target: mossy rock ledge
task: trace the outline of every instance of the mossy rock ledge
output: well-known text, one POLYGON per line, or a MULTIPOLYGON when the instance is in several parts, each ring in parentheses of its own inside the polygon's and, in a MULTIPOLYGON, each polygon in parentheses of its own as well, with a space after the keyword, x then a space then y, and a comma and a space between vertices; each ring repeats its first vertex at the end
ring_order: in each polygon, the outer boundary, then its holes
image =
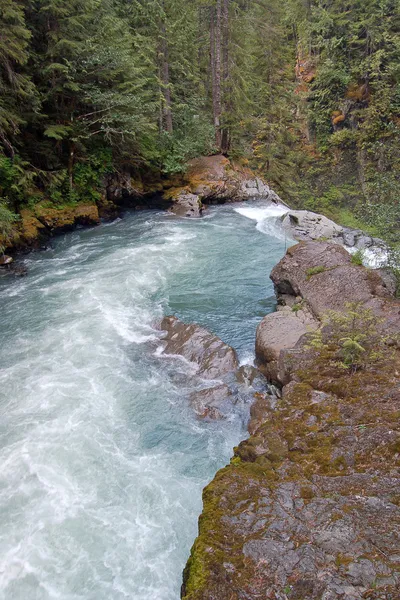
MULTIPOLYGON (((239 444, 229 465, 219 471, 203 493, 203 511, 199 519, 199 533, 184 571, 181 597, 186 600, 322 600, 351 599, 398 600, 400 596, 400 364, 399 351, 394 346, 392 359, 377 370, 371 368, 350 374, 340 369, 308 361, 305 369, 304 335, 294 347, 280 350, 286 379, 281 398, 273 409, 266 405, 261 416, 259 408, 253 411, 249 438, 239 444)), ((300 309, 291 312, 291 318, 303 310, 317 320, 326 309, 340 310, 347 300, 358 300, 381 317, 385 333, 398 333, 400 329, 400 303, 390 296, 378 273, 352 264, 341 247, 324 243, 308 242, 293 246, 272 273, 281 306, 289 307, 295 300, 300 309), (307 278, 307 270, 320 263, 326 268, 314 277, 307 278), (327 268, 337 273, 328 289, 327 268)))
POLYGON ((73 230, 79 226, 94 226, 100 224, 99 212, 98 207, 94 204, 84 203, 59 207, 55 206, 48 202, 40 202, 31 209, 25 208, 20 211, 19 219, 16 225, 15 230, 10 240, 7 241, 8 248, 12 250, 18 250, 35 249, 46 243, 50 237, 73 230))

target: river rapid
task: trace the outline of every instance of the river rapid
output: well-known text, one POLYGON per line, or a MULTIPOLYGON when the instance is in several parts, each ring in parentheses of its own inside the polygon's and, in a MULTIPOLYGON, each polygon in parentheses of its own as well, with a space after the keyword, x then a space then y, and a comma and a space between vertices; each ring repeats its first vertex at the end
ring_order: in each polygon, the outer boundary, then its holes
POLYGON ((274 309, 275 299, 268 273, 283 255, 287 242, 273 219, 285 209, 259 202, 210 208, 203 219, 180 219, 163 212, 128 213, 123 219, 91 229, 83 229, 54 240, 49 250, 28 255, 28 276, 19 280, 0 279, 0 599, 6 600, 178 600, 183 569, 197 532, 197 520, 202 507, 201 490, 232 455, 232 447, 246 436, 246 410, 235 410, 227 421, 200 422, 189 407, 188 396, 194 387, 193 367, 177 357, 164 357, 156 322, 165 314, 174 314, 186 321, 202 324, 237 349, 242 364, 253 362, 255 328, 263 316, 274 309))

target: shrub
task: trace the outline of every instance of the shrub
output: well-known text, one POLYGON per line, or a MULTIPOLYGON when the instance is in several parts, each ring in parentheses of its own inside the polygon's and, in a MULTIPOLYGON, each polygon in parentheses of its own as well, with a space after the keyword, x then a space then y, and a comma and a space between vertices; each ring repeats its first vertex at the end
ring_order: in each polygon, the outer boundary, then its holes
POLYGON ((7 245, 10 240, 10 236, 12 232, 13 225, 18 218, 18 216, 8 209, 5 203, 0 201, 0 255, 4 254, 5 249, 7 245))
POLYGON ((306 271, 307 279, 309 279, 314 275, 324 272, 327 269, 323 266, 316 266, 311 268, 306 271))
POLYGON ((307 349, 318 356, 322 361, 343 370, 347 370, 350 374, 360 370, 366 370, 377 367, 384 361, 393 360, 393 351, 389 344, 393 341, 379 331, 379 326, 383 320, 376 317, 370 309, 365 309, 358 303, 346 303, 346 312, 329 311, 324 315, 321 328, 309 335, 307 349))
POLYGON ((351 262, 352 264, 362 266, 364 261, 364 251, 361 249, 360 249, 355 252, 355 253, 351 255, 351 262))

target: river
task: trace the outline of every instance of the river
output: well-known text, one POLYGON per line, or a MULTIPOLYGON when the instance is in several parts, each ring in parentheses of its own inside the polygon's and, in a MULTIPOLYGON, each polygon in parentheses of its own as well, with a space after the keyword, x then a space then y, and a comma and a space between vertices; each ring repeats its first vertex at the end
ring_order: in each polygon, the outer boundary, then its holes
POLYGON ((82 229, 53 240, 51 249, 27 256, 28 276, 20 279, 0 279, 0 596, 1 600, 178 600, 183 568, 196 535, 202 488, 232 456, 232 447, 245 437, 245 418, 235 411, 227 421, 199 422, 188 405, 188 396, 194 384, 192 367, 184 361, 162 355, 160 337, 155 325, 163 314, 174 314, 186 321, 202 324, 237 349, 242 363, 253 362, 255 329, 262 316, 274 309, 275 299, 268 273, 284 253, 286 242, 273 220, 283 210, 259 202, 209 208, 204 219, 180 219, 163 212, 127 213, 124 218, 92 229, 82 229))

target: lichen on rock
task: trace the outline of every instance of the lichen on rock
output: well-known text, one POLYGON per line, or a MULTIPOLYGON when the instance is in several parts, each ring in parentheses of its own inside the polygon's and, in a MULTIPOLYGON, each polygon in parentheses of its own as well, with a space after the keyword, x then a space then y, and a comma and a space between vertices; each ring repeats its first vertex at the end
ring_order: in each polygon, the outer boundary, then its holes
MULTIPOLYGON (((304 345, 303 335, 292 348, 282 349, 278 356, 284 361, 286 382, 280 399, 272 403, 265 394, 260 394, 252 409, 249 438, 238 445, 230 465, 219 471, 203 493, 203 512, 199 520, 199 532, 184 573, 182 596, 185 600, 242 600, 268 598, 272 600, 325 600, 354 599, 393 600, 400 597, 400 433, 400 356, 394 345, 386 362, 371 362, 367 367, 351 372, 325 360, 323 356, 304 345)), ((376 273, 353 265, 343 248, 322 243, 308 242, 291 248, 272 273, 278 294, 306 303, 316 320, 328 309, 343 310, 347 301, 355 298, 382 323, 381 335, 398 334, 400 327, 400 303, 392 298, 376 273), (323 264, 331 278, 331 288, 326 270, 307 280, 307 269, 323 264)))

